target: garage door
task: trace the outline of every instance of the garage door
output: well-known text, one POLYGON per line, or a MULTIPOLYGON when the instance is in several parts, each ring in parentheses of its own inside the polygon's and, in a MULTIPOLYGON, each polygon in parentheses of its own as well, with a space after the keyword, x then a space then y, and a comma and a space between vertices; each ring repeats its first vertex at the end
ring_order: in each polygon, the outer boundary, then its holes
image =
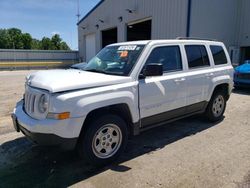
POLYGON ((150 20, 146 20, 148 21, 138 22, 140 23, 128 24, 127 27, 127 41, 131 41, 144 40, 151 40, 151 29, 152 21, 150 20))
POLYGON ((108 30, 102 31, 102 48, 103 48, 108 45, 113 43, 117 43, 117 28, 112 28, 114 29, 110 29, 108 30))
POLYGON ((246 60, 250 60, 250 47, 245 47, 241 48, 242 59, 241 63, 242 63, 246 60))
POLYGON ((87 45, 85 47, 86 51, 86 61, 88 61, 96 55, 96 45, 95 34, 90 34, 85 36, 87 37, 85 38, 86 42, 85 44, 87 45))

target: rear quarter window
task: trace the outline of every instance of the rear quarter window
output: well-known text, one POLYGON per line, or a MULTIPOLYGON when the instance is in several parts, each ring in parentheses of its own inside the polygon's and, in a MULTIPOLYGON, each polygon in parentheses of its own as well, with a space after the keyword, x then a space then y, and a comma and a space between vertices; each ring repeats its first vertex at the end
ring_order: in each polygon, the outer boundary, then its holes
POLYGON ((222 47, 222 46, 211 45, 210 48, 210 49, 212 53, 215 65, 218 65, 227 64, 227 60, 225 52, 223 48, 222 47))

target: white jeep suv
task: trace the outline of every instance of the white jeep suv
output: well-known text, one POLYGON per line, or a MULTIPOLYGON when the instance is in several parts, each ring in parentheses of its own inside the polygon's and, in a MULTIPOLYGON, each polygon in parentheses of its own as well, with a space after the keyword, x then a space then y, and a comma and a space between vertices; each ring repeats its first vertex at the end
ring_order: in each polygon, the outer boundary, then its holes
POLYGON ((17 103, 12 116, 15 129, 21 132, 36 143, 43 145, 56 145, 66 149, 77 148, 81 156, 90 162, 96 164, 107 164, 119 156, 125 148, 129 135, 136 135, 145 130, 154 127, 182 118, 196 114, 204 114, 210 122, 222 119, 232 88, 233 69, 226 49, 223 43, 215 41, 203 40, 178 39, 176 40, 159 40, 128 42, 109 45, 100 51, 83 69, 51 70, 41 71, 27 76, 24 99, 17 103))

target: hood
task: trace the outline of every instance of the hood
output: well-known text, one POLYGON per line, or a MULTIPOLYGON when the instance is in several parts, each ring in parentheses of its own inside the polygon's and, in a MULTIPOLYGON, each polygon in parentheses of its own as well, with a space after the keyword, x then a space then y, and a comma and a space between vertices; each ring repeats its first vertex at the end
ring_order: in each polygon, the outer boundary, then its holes
POLYGON ((240 73, 250 73, 250 64, 248 63, 244 63, 246 64, 243 64, 235 68, 235 72, 236 71, 240 73))
POLYGON ((117 76, 109 75, 78 70, 73 69, 69 69, 67 70, 55 70, 39 71, 35 73, 31 74, 26 78, 28 85, 38 88, 47 90, 52 93, 65 91, 79 89, 90 88, 110 85, 113 84, 118 84, 127 82, 131 81, 131 77, 117 76))

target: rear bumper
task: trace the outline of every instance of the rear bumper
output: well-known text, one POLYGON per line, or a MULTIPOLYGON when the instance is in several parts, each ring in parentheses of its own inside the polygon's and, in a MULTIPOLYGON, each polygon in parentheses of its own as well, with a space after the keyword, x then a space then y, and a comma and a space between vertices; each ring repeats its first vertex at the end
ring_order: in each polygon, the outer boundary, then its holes
POLYGON ((75 148, 80 132, 82 125, 82 118, 75 118, 64 120, 53 120, 49 119, 43 120, 37 120, 32 118, 25 113, 22 106, 22 100, 17 105, 13 112, 11 116, 12 118, 14 127, 17 132, 21 132, 28 138, 37 144, 47 146, 57 146, 64 150, 70 150, 75 148))

